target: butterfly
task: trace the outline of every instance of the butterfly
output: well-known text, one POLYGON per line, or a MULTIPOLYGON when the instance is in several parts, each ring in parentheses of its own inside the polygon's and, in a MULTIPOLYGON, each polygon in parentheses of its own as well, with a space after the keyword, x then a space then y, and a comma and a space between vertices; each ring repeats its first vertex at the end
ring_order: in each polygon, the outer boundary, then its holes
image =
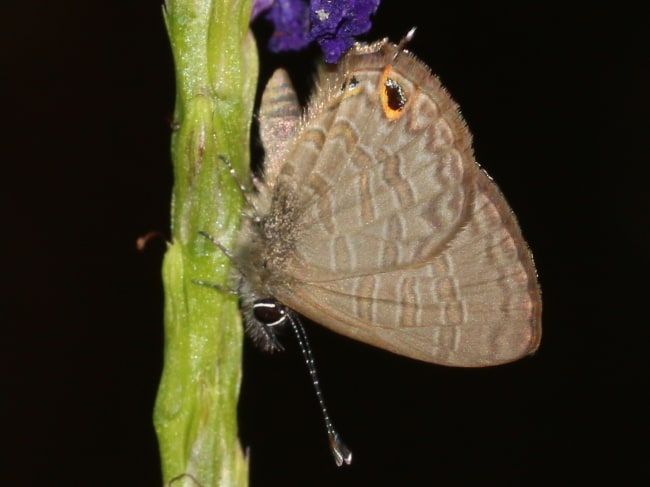
MULTIPOLYGON (((242 306, 249 332, 270 349, 280 348, 273 327, 289 323, 295 327, 299 314, 340 334, 413 359, 450 366, 473 367, 496 365, 514 361, 537 350, 541 335, 541 294, 533 258, 516 220, 501 191, 474 159, 470 133, 454 101, 427 67, 404 48, 385 39, 371 44, 355 44, 336 66, 323 67, 318 75, 315 92, 303 112, 286 70, 276 70, 265 88, 260 109, 260 133, 266 153, 264 176, 250 200, 252 209, 231 256, 241 275, 242 306)), ((335 432, 329 436, 338 463, 346 461, 347 449, 338 446, 335 432)))

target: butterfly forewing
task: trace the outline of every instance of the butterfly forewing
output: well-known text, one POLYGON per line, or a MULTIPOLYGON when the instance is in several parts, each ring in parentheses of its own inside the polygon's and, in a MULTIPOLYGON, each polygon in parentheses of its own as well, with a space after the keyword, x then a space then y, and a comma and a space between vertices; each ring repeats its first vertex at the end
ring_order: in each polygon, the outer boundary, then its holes
MULTIPOLYGON (((272 148, 274 135, 270 130, 262 131, 263 140, 273 158, 269 184, 271 194, 263 218, 267 223, 257 251, 267 270, 255 292, 269 294, 305 316, 345 335, 412 358, 449 365, 468 366, 492 365, 512 361, 537 349, 541 331, 541 299, 532 258, 516 221, 499 190, 474 161, 469 134, 453 101, 423 64, 386 41, 367 46, 357 46, 348 53, 334 71, 320 76, 318 93, 295 134, 295 140, 278 151, 272 148)), ((276 108, 267 100, 264 124, 272 126, 274 113, 296 113, 276 108)), ((272 98, 285 102, 293 95, 272 98)))

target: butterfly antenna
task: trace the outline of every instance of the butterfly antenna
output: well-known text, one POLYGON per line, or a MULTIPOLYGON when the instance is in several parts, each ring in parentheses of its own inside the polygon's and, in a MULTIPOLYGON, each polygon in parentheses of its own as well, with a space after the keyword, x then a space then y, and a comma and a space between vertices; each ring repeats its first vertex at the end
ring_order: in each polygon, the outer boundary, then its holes
POLYGON ((321 388, 320 387, 313 356, 307 335, 301 322, 297 316, 290 312, 286 314, 295 334, 306 364, 310 375, 321 410, 327 432, 330 448, 335 460, 337 466, 348 465, 352 462, 352 453, 340 438, 332 423, 325 404, 321 388))

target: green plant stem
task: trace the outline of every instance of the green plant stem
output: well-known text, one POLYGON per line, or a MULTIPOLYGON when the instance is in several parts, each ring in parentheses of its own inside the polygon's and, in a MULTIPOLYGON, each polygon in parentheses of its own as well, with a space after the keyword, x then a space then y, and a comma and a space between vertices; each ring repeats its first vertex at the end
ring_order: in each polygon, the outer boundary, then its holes
MULTIPOLYGON (((239 180, 248 181, 249 135, 258 66, 256 46, 248 29, 251 0, 167 0, 164 7, 165 20, 175 62, 177 91, 172 148, 175 181, 173 190, 171 242, 162 264, 165 293, 165 336, 164 367, 155 407, 154 422, 159 442, 164 484, 182 474, 190 474, 203 486, 244 486, 247 482, 247 464, 237 438, 237 404, 241 375, 241 351, 243 335, 236 297, 193 282, 197 279, 230 288, 228 277, 231 264, 223 253, 198 232, 207 232, 227 248, 233 248, 241 214, 242 195, 237 183, 220 157, 226 158, 238 173, 239 180)), ((198 485, 187 475, 172 485, 198 485)))

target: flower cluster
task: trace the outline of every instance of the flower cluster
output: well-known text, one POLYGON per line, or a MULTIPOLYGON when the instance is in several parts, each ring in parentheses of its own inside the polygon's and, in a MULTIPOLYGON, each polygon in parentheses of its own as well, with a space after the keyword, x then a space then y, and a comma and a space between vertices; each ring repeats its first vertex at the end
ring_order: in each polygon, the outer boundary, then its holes
POLYGON ((324 52, 326 62, 335 63, 346 50, 353 44, 355 36, 366 33, 371 28, 370 17, 378 8, 379 0, 254 0, 252 19, 264 12, 265 17, 273 23, 275 29, 269 43, 269 48, 274 52, 302 49, 315 40, 324 52))

